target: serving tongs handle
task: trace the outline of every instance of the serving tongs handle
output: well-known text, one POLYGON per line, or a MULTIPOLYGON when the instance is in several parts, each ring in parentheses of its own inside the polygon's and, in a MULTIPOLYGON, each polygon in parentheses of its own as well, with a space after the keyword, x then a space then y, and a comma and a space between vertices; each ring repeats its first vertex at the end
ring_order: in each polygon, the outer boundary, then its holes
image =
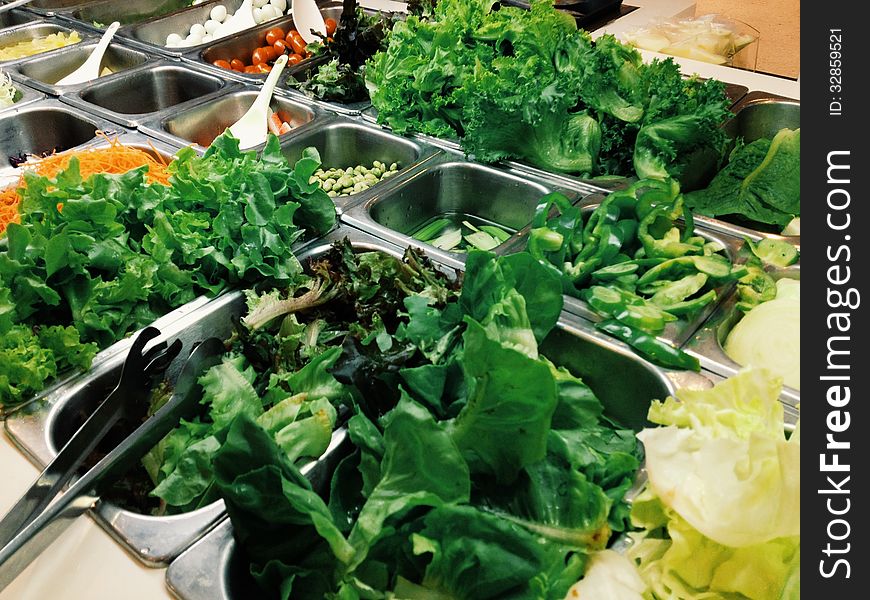
MULTIPOLYGON (((173 395, 170 400, 120 443, 93 467, 83 475, 55 502, 28 520, 12 538, 0 548, 0 592, 6 587, 79 516, 92 507, 99 498, 98 491, 102 482, 112 481, 126 473, 148 451, 176 426, 182 417, 189 417, 199 404, 202 390, 196 383, 198 375, 205 369, 218 363, 224 351, 223 343, 215 338, 210 338, 196 346, 178 376, 173 395)), ((177 342, 156 356, 151 355, 143 373, 150 377, 148 367, 161 366, 165 368, 171 360, 168 353, 174 357, 180 348, 180 341, 177 342), (165 361, 166 364, 155 365, 155 361, 165 361)), ((137 348, 140 352, 147 339, 137 348)))

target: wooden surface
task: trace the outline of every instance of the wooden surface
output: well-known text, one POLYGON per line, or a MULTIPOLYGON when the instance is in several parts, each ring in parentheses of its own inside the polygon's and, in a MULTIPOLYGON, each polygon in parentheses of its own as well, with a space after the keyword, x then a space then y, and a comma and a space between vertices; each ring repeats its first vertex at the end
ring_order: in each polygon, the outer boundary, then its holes
POLYGON ((760 32, 757 54, 757 70, 763 72, 797 79, 800 72, 800 4, 798 0, 697 0, 695 7, 695 15, 720 14, 745 22, 760 32))

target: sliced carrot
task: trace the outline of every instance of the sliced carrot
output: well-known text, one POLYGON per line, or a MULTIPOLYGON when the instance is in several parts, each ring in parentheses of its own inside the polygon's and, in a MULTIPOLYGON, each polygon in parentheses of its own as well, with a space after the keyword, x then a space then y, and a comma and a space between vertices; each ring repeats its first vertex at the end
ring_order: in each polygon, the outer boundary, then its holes
POLYGON ((283 123, 278 114, 273 112, 274 113, 270 113, 268 120, 268 127, 270 132, 276 135, 281 135, 281 126, 283 123))
MULTIPOLYGON (((97 173, 121 174, 143 165, 148 165, 146 179, 151 183, 169 184, 168 162, 163 160, 156 151, 152 154, 138 148, 125 146, 116 139, 105 138, 111 143, 108 147, 83 150, 76 150, 50 155, 43 158, 32 158, 22 166, 39 175, 53 178, 61 171, 67 168, 72 157, 76 156, 79 160, 79 167, 82 178, 86 179, 97 173)), ((17 190, 26 186, 23 175, 18 182, 0 191, 0 237, 4 233, 8 222, 19 222, 18 204, 20 200, 17 190)))

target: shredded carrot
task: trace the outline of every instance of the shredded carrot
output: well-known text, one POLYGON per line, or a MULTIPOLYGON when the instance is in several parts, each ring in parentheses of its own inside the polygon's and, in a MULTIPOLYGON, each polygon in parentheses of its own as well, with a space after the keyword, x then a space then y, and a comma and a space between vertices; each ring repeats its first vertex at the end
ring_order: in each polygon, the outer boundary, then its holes
MULTIPOLYGON (((153 154, 145 150, 124 145, 116 139, 110 139, 100 132, 109 143, 108 147, 69 151, 40 158, 33 157, 21 166, 39 175, 53 178, 61 171, 67 168, 72 157, 78 157, 81 177, 85 179, 98 173, 122 174, 143 165, 148 165, 146 180, 150 183, 169 185, 168 163, 152 146, 153 154)), ((26 185, 23 175, 17 183, 0 191, 0 237, 4 234, 7 225, 11 222, 19 222, 18 204, 21 200, 17 190, 26 185)))

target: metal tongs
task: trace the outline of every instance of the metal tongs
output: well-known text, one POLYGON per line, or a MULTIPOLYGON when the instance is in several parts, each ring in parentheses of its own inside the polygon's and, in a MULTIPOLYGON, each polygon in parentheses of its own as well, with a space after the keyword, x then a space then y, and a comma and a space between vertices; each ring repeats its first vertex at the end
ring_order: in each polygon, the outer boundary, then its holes
POLYGON ((119 478, 187 415, 199 401, 201 390, 196 384, 197 377, 204 369, 218 363, 224 351, 223 343, 215 338, 210 338, 199 344, 187 360, 178 377, 171 399, 75 482, 54 502, 55 498, 99 443, 121 419, 133 420, 141 418, 152 386, 179 353, 182 343, 178 340, 168 346, 164 340, 146 351, 144 347, 161 333, 156 328, 147 327, 136 337, 123 364, 119 383, 45 468, 36 481, 0 522, 0 592, 7 586, 80 515, 92 507, 99 498, 99 484, 119 478))

